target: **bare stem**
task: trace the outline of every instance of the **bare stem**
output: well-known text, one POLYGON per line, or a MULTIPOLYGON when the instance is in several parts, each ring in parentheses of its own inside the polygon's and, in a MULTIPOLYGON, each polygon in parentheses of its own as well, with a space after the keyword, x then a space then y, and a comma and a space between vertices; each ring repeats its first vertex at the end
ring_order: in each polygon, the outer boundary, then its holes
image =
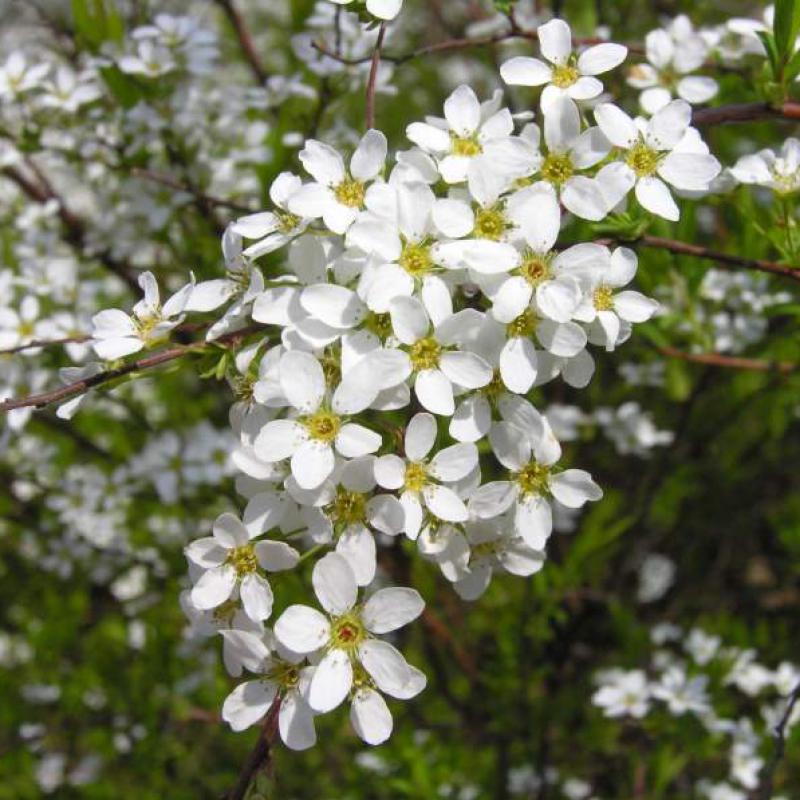
POLYGON ((384 21, 380 26, 378 37, 371 59, 371 66, 366 91, 366 126, 367 130, 375 128, 375 97, 378 73, 381 59, 381 51, 385 35, 386 28, 386 24, 384 21))

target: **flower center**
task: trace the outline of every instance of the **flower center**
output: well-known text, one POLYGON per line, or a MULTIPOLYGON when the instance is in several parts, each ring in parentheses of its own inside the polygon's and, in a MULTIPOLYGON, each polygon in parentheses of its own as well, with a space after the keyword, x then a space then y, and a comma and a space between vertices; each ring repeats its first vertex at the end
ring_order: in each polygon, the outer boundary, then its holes
POLYGON ((365 192, 364 184, 351 178, 347 178, 334 188, 334 194, 338 202, 346 206, 354 208, 361 208, 364 202, 365 192))
POLYGON ((327 443, 332 442, 338 434, 341 427, 341 419, 333 413, 325 410, 321 410, 310 416, 303 419, 302 423, 305 427, 310 437, 315 440, 327 443))
POLYGON ((350 613, 333 620, 329 645, 334 648, 352 652, 366 639, 366 631, 359 616, 354 613, 350 613))
POLYGON ((451 150, 453 155, 467 157, 474 157, 482 153, 482 147, 475 137, 461 137, 451 134, 451 150))
POLYGON ((597 311, 609 311, 613 310, 613 292, 611 288, 606 286, 600 286, 593 292, 593 302, 594 306, 597 311))
POLYGON ((506 330, 508 338, 531 338, 535 332, 539 320, 531 309, 527 309, 523 313, 506 326, 506 330))
POLYGON ((531 286, 535 287, 552 277, 550 266, 551 258, 549 254, 544 255, 538 254, 528 250, 523 255, 523 261, 518 269, 520 274, 531 286))
POLYGON ((480 208, 476 215, 473 236, 480 238, 496 241, 500 239, 508 226, 503 211, 502 206, 496 205, 490 208, 480 208))
POLYGON ((430 271, 433 266, 433 262, 430 252, 430 246, 426 244, 406 242, 404 246, 398 262, 401 267, 409 274, 415 277, 422 275, 430 271))
POLYGON ((659 153, 648 146, 642 141, 638 141, 628 152, 626 158, 626 163, 634 172, 639 178, 652 176, 656 172, 660 158, 659 153))
POLYGON ((258 562, 253 545, 248 544, 233 548, 228 553, 227 560, 234 568, 239 578, 243 578, 247 575, 254 573, 258 568, 258 562))
POLYGON ((296 665, 281 661, 267 674, 267 679, 272 682, 276 683, 285 691, 293 689, 298 685, 300 674, 300 668, 296 665))
POLYGON ((442 348, 436 339, 432 337, 426 337, 415 342, 411 347, 409 353, 410 359, 414 368, 418 371, 437 368, 438 366, 442 348))
POLYGON ((541 167, 541 173, 544 180, 556 186, 560 186, 573 176, 575 169, 571 157, 568 153, 562 153, 552 152, 547 155, 541 167))
POLYGON ((576 66, 572 63, 570 63, 553 67, 551 83, 560 88, 567 88, 573 85, 580 77, 580 73, 576 66))
POLYGON ((540 464, 536 461, 532 461, 521 470, 516 476, 517 482, 524 496, 540 496, 548 493, 549 489, 549 484, 550 468, 540 464))
POLYGON ((299 216, 291 213, 279 210, 275 210, 275 214, 279 222, 279 230, 284 233, 290 233, 298 226, 301 220, 299 216))
POLYGON ((409 491, 418 492, 428 483, 428 471, 426 465, 418 462, 407 464, 404 480, 404 488, 409 491))
POLYGON ((330 512, 335 522, 342 523, 348 525, 364 521, 367 495, 361 493, 349 491, 339 487, 336 498, 333 503, 330 512))
POLYGON ((217 606, 212 612, 212 617, 216 623, 230 625, 239 608, 238 600, 230 599, 217 606))
POLYGON ((502 546, 500 540, 494 540, 490 541, 484 542, 471 546, 470 562, 474 562, 481 559, 492 556, 500 551, 502 546))
POLYGON ((387 339, 392 333, 391 316, 387 313, 382 313, 368 312, 363 324, 365 328, 383 340, 387 339))

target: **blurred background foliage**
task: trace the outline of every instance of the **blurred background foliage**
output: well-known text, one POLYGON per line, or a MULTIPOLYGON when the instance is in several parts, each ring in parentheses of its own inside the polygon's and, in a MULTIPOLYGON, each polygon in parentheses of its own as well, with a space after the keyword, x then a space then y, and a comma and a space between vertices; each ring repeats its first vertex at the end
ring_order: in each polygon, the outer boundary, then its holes
MULTIPOLYGON (((509 797, 509 773, 517 767, 554 768, 587 781, 602 798, 690 798, 695 779, 718 767, 725 774, 726 749, 698 735, 690 718, 661 717, 651 728, 606 720, 591 702, 594 671, 606 666, 647 666, 651 651, 649 632, 657 622, 702 627, 732 645, 755 648, 768 666, 798 657, 800 595, 800 372, 734 370, 666 358, 660 348, 713 350, 707 326, 697 319, 698 289, 710 263, 653 249, 641 249, 638 281, 643 292, 670 299, 670 313, 642 327, 620 351, 598 358, 598 371, 589 388, 577 393, 560 382, 536 391, 535 404, 576 404, 586 411, 636 400, 675 441, 645 457, 621 454, 590 425, 567 448, 568 458, 590 470, 607 495, 580 519, 574 532, 552 536, 546 569, 529 579, 499 578, 476 605, 464 604, 410 543, 383 551, 383 564, 411 577, 428 602, 432 615, 405 632, 404 650, 429 676, 428 690, 414 702, 393 705, 396 732, 389 743, 369 753, 351 732, 343 712, 319 721, 319 745, 309 753, 275 752, 273 781, 251 797, 356 798, 509 797), (659 601, 643 604, 637 598, 639 568, 654 551, 677 564, 675 583, 659 601), (663 385, 635 386, 620 376, 620 364, 663 365, 663 385)), ((213 641, 194 648, 183 639, 185 622, 177 599, 186 575, 180 537, 160 553, 164 568, 150 575, 146 595, 124 604, 88 572, 43 570, 25 553, 28 541, 52 525, 47 507, 0 492, 0 616, 7 668, 0 668, 0 800, 26 800, 43 796, 35 778, 36 756, 24 740, 25 726, 43 724, 48 745, 75 760, 90 752, 103 759, 98 778, 89 785, 57 788, 57 798, 163 800, 221 798, 231 786, 257 734, 232 734, 216 717, 230 686, 213 641), (42 701, 30 687, 60 687, 55 702, 42 701), (16 665, 8 652, 24 645, 34 657, 16 665), (144 643, 131 647, 131 621, 143 625, 144 643)), ((307 69, 289 46, 314 9, 311 1, 240 3, 259 53, 270 74, 299 74, 317 90, 317 99, 294 97, 263 113, 272 157, 257 169, 264 205, 272 178, 298 164, 285 136, 296 131, 346 145, 363 128, 364 90, 349 72, 321 79, 307 69)), ((394 147, 405 147, 404 128, 411 121, 436 112, 453 86, 467 79, 483 97, 499 86, 498 61, 531 45, 476 48, 411 61, 396 69, 397 95, 378 94, 377 122, 394 147)), ((760 230, 779 232, 771 202, 745 188, 699 204, 685 202, 679 224, 648 220, 646 232, 756 258, 781 259, 780 248, 760 230)), ((581 36, 607 25, 616 41, 638 42, 664 18, 687 12, 696 25, 722 23, 731 16, 761 15, 757 3, 613 0, 567 0, 541 10, 561 13, 581 36)), ((154 425, 113 424, 90 404, 68 427, 47 411, 32 418, 29 430, 54 443, 54 470, 79 460, 107 470, 142 449, 154 425)), ((215 3, 122 2, 105 30, 75 16, 68 4, 39 0, 40 10, 66 44, 97 51, 105 38, 119 37, 160 10, 196 13, 223 31, 223 63, 232 64, 230 81, 250 81, 231 31, 215 3)), ((224 382, 200 380, 186 362, 149 376, 164 428, 209 420, 224 427, 231 397, 224 382)), ((490 3, 406 0, 400 33, 385 46, 390 55, 462 34, 465 26, 490 13, 490 3)), ((212 278, 221 270, 217 228, 235 213, 186 207, 180 213, 180 238, 168 241, 175 261, 163 271, 212 278)), ((154 545, 146 520, 155 512, 176 519, 192 535, 202 535, 214 514, 238 503, 232 481, 167 508, 156 495, 137 495, 130 536, 143 547, 154 545)), ((765 292, 790 292, 789 300, 769 308, 768 333, 743 353, 762 360, 800 362, 797 292, 776 277, 759 284, 765 292)), ((777 146, 793 129, 784 122, 710 128, 706 139, 723 164, 764 146, 777 146)), ((760 99, 765 82, 758 63, 745 72, 721 70, 719 104, 760 99)), ((173 90, 168 81, 147 84, 111 75, 108 80, 120 105, 163 102, 173 90)), ((800 797, 800 741, 794 736, 776 782, 786 797, 800 797)), ((170 144, 198 188, 212 177, 192 168, 194 153, 177 138, 170 144)), ((21 3, 5 3, 0 19, 4 43, 13 36, 21 3)), ((619 73, 606 84, 631 110, 635 101, 619 73)), ((534 93, 521 90, 508 93, 515 112, 534 107, 534 93)), ((576 222, 564 234, 569 242, 595 236, 591 226, 576 222)), ((0 460, 2 482, 10 485, 20 464, 0 460)), ((281 588, 281 603, 292 602, 292 575, 281 588)), ((56 352, 46 355, 54 368, 62 363, 56 352)))

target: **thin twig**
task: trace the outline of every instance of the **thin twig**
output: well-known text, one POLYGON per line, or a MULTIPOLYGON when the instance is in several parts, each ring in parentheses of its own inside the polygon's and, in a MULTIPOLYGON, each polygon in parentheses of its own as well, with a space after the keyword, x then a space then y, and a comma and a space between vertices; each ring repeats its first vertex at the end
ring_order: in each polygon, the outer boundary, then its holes
POLYGON ((278 727, 278 717, 281 701, 280 695, 275 698, 266 716, 260 731, 258 739, 252 751, 243 765, 235 787, 226 795, 226 800, 244 800, 251 784, 258 773, 271 765, 272 757, 272 748, 276 738, 278 727))
MULTIPOLYGON (((800 281, 800 267, 791 266, 772 261, 748 258, 720 252, 702 246, 650 235, 644 235, 638 239, 626 242, 620 240, 619 243, 627 244, 633 247, 638 246, 664 250, 677 254, 713 261, 728 266, 755 270, 787 277, 793 280, 800 281)), ((597 242, 607 244, 619 240, 604 239, 597 242)))
POLYGON ((800 103, 788 101, 777 107, 764 102, 737 104, 695 110, 692 116, 692 124, 697 127, 706 127, 730 123, 747 122, 770 119, 800 120, 800 103))
POLYGON ((191 194, 199 201, 210 206, 219 207, 245 213, 253 213, 253 209, 247 205, 209 195, 198 190, 194 187, 184 184, 171 176, 141 168, 135 168, 131 171, 135 176, 184 192, 191 194))
POLYGON ((214 0, 226 15, 233 28, 237 38, 243 55, 249 66, 254 77, 259 84, 264 84, 269 75, 262 64, 258 55, 246 24, 235 5, 233 0, 214 0))
MULTIPOLYGON (((201 341, 185 345, 180 345, 168 348, 113 369, 107 370, 71 383, 54 390, 0 403, 0 412, 7 412, 18 408, 29 407, 40 409, 85 393, 88 390, 134 373, 150 369, 200 351, 207 346, 205 342, 201 341)), ((264 326, 254 325, 222 336, 215 340, 215 344, 234 344, 250 334, 264 330, 264 326)))
POLYGON ((381 52, 386 30, 386 22, 381 22, 378 36, 372 56, 369 76, 366 91, 366 126, 367 130, 373 129, 375 125, 375 97, 377 81, 381 57, 381 52))
POLYGON ((759 359, 729 356, 717 353, 691 353, 671 347, 662 347, 658 350, 664 355, 689 362, 731 369, 766 372, 775 372, 786 374, 795 371, 798 367, 798 363, 786 362, 777 362, 759 359))
POLYGON ((6 355, 10 355, 31 349, 53 347, 73 343, 84 343, 92 337, 84 334, 61 338, 46 340, 34 340, 11 348, 0 350, 0 356, 6 355))
POLYGON ((775 773, 785 753, 786 739, 786 729, 795 707, 800 700, 800 682, 788 697, 787 705, 782 716, 776 725, 773 732, 774 740, 774 748, 772 757, 764 769, 760 782, 757 796, 758 800, 771 800, 775 773))
POLYGON ((30 199, 42 204, 54 201, 58 208, 58 214, 64 229, 64 238, 66 242, 89 258, 95 258, 138 294, 139 286, 135 271, 127 263, 118 260, 109 249, 98 253, 87 252, 87 241, 88 235, 86 223, 71 211, 46 177, 31 158, 25 162, 37 180, 32 179, 16 167, 10 166, 3 168, 0 173, 14 182, 30 199))

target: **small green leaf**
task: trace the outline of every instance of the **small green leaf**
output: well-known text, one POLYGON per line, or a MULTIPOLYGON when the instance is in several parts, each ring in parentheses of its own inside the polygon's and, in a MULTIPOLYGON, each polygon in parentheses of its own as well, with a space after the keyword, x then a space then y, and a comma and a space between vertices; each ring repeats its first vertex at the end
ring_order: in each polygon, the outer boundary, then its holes
POLYGON ((777 0, 775 4, 774 26, 774 38, 778 60, 781 65, 786 64, 794 51, 794 46, 800 26, 800 0, 777 0))
POLYGON ((773 76, 778 80, 779 72, 779 64, 780 62, 774 36, 767 32, 759 31, 757 34, 766 50, 773 76))

